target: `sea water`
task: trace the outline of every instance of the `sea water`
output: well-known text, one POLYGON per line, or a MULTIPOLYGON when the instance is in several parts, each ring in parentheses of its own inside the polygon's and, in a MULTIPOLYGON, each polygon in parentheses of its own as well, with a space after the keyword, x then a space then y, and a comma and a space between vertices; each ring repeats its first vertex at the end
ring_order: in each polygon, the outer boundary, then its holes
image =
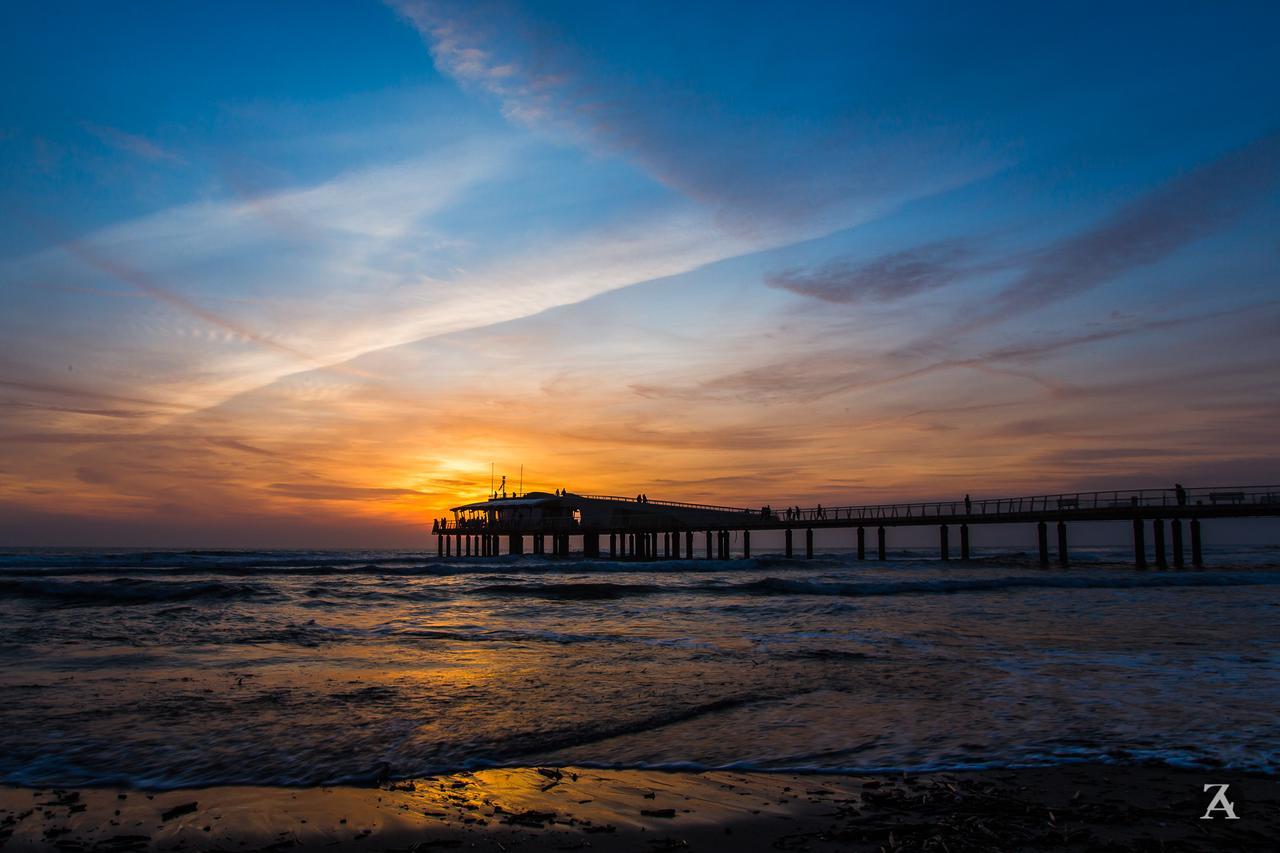
POLYGON ((402 777, 498 765, 561 764, 619 767, 726 767, 827 772, 1004 766, 1086 761, 1151 762, 1276 772, 1280 767, 1280 549, 1207 549, 1208 570, 1135 571, 1120 551, 1080 549, 1071 568, 1042 568, 1019 552, 990 553, 976 561, 942 563, 923 552, 893 552, 885 563, 830 552, 806 559, 614 561, 530 557, 452 558, 408 552, 0 551, 0 782, 31 785, 124 784, 155 788, 218 784, 314 784, 402 777))

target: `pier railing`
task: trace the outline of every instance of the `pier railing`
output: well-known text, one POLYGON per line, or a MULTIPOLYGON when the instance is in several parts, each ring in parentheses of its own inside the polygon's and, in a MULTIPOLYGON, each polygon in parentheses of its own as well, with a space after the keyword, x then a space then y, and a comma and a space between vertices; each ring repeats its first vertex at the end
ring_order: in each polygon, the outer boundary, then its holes
POLYGON ((1199 487, 1186 489, 1181 499, 1176 489, 1120 490, 1064 493, 1048 495, 942 501, 823 507, 796 507, 773 510, 773 517, 781 521, 854 521, 930 517, 963 517, 1033 513, 1055 513, 1159 507, 1280 505, 1280 486, 1233 486, 1229 487, 1199 487))
MULTIPOLYGON (((663 506, 675 508, 704 510, 720 512, 739 513, 758 515, 761 510, 757 509, 663 500, 651 500, 646 498, 639 506, 663 506)), ((576 496, 586 499, 601 501, 619 502, 636 505, 637 501, 635 497, 628 497, 604 495, 581 494, 576 496)))

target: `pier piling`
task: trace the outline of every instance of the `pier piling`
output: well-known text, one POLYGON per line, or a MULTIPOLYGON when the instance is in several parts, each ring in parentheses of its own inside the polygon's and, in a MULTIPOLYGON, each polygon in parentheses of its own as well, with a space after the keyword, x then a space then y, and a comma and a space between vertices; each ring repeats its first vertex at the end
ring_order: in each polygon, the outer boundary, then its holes
POLYGON ((750 530, 744 530, 743 535, 743 559, 750 559, 750 530))
POLYGON ((1193 518, 1190 522, 1191 541, 1192 563, 1195 568, 1203 568, 1202 544, 1201 535, 1201 525, 1199 519, 1193 518))
POLYGON ((961 561, 967 561, 970 559, 970 548, 969 527, 967 523, 960 524, 960 535, 961 561))
POLYGON ((1137 569, 1142 570, 1147 568, 1145 540, 1145 529, 1142 519, 1136 518, 1133 521, 1134 564, 1137 569))
POLYGON ((784 537, 785 551, 785 556, 789 558, 793 557, 793 532, 791 528, 786 528, 784 537))
POLYGON ((1180 519, 1171 519, 1171 542, 1173 565, 1175 569, 1182 569, 1184 566, 1184 561, 1182 527, 1180 519))
POLYGON ((940 559, 943 561, 950 561, 949 550, 949 526, 943 523, 940 527, 940 559))
POLYGON ((814 556, 813 539, 813 528, 806 528, 806 558, 810 559, 814 556))
POLYGON ((1047 567, 1049 563, 1049 557, 1047 531, 1047 524, 1043 521, 1037 522, 1037 532, 1038 554, 1039 562, 1042 567, 1047 567))
POLYGON ((1162 570, 1168 567, 1165 548, 1164 523, 1162 519, 1156 519, 1152 521, 1153 533, 1153 542, 1155 562, 1156 567, 1162 570))
POLYGON ((882 562, 887 559, 886 538, 885 526, 879 526, 877 530, 878 546, 878 559, 882 562))
POLYGON ((857 529, 857 557, 860 561, 866 559, 865 548, 865 528, 860 525, 857 529))
POLYGON ((1060 566, 1065 567, 1069 566, 1069 560, 1067 534, 1067 526, 1065 521, 1059 520, 1057 524, 1058 558, 1060 566))

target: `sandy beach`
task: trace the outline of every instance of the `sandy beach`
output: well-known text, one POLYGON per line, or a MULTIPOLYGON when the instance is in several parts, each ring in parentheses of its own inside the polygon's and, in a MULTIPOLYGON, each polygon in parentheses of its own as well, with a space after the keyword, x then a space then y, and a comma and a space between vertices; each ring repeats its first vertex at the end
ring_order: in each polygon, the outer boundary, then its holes
POLYGON ((847 776, 718 772, 607 771, 567 767, 490 770, 389 783, 381 786, 304 788, 227 787, 151 792, 105 788, 58 790, 9 787, 0 791, 0 848, 13 851, 272 850, 618 850, 939 850, 1018 849, 1207 850, 1262 849, 1280 835, 1280 780, 1235 772, 1082 765, 1069 767, 905 775, 847 776), (1206 781, 1226 782, 1239 820, 1201 820, 1210 796, 1201 792, 1206 781))

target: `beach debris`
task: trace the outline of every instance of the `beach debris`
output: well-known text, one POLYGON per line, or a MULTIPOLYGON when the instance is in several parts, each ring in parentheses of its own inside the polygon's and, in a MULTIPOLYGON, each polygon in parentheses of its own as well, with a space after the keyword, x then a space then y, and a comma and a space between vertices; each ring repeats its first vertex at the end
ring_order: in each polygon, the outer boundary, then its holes
POLYGON ((554 768, 548 768, 540 767, 536 769, 538 773, 551 781, 541 786, 540 791, 546 792, 560 783, 564 775, 561 770, 554 768))
POLYGON ((195 800, 191 802, 182 804, 173 807, 161 813, 161 820, 166 822, 181 816, 195 812, 198 808, 198 804, 195 800))
POLYGON ((110 853, 126 853, 137 850, 145 849, 149 845, 151 838, 147 835, 128 834, 114 836, 98 841, 95 845, 95 849, 104 850, 110 853))
POLYGON ((641 809, 641 816, 665 818, 674 818, 676 814, 675 808, 664 808, 662 809, 641 809))
POLYGON ((556 815, 555 811, 545 811, 529 810, 510 814, 502 822, 509 824, 539 828, 543 828, 543 825, 549 822, 554 822, 556 815))
POLYGON ((48 802, 41 803, 37 803, 37 806, 44 807, 65 807, 74 805, 79 803, 81 795, 78 791, 53 790, 54 799, 48 802))

